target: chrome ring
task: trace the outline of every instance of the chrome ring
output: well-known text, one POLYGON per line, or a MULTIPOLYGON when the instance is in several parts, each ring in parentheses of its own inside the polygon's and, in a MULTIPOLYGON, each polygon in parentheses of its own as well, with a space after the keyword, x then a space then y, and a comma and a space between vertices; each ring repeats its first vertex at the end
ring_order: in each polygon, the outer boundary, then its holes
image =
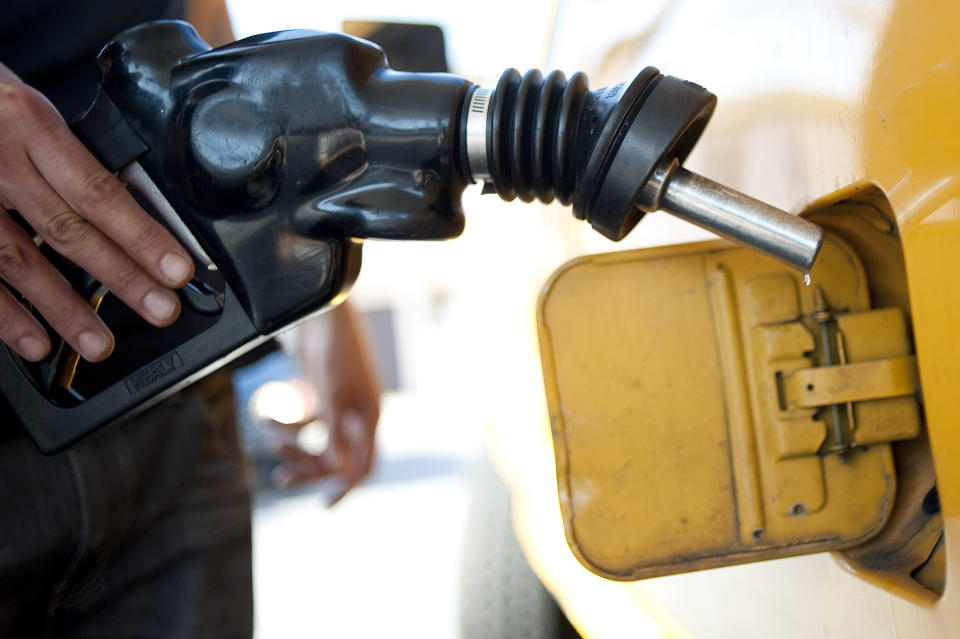
POLYGON ((492 90, 478 87, 472 94, 468 108, 466 128, 466 147, 468 166, 473 181, 487 181, 491 178, 487 154, 487 126, 488 110, 492 90))

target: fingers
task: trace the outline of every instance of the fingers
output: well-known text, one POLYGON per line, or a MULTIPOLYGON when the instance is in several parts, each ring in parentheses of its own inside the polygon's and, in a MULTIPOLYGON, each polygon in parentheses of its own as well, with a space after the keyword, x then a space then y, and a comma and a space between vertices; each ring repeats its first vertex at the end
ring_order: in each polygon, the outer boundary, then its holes
POLYGON ((341 417, 338 425, 333 430, 332 434, 335 448, 341 457, 341 464, 343 468, 343 475, 352 481, 351 486, 356 485, 361 480, 368 475, 372 467, 374 444, 374 430, 376 422, 370 422, 357 410, 347 410, 341 417))
POLYGON ((326 507, 331 508, 341 501, 356 485, 356 481, 349 482, 337 493, 329 500, 326 507))
POLYGON ((374 448, 374 438, 376 419, 370 420, 357 410, 346 410, 334 424, 331 434, 331 448, 336 451, 339 464, 337 475, 343 481, 341 491, 329 501, 328 507, 332 507, 341 500, 367 477, 372 469, 374 448))
POLYGON ((143 211, 118 179, 99 164, 92 154, 75 138, 64 123, 60 122, 45 129, 46 143, 29 147, 29 158, 38 171, 71 210, 98 229, 114 242, 155 280, 169 287, 180 287, 193 276, 193 262, 169 232, 143 211))
POLYGON ((272 474, 272 479, 276 485, 285 488, 293 487, 308 482, 323 479, 338 474, 340 467, 336 452, 331 447, 319 455, 313 455, 304 451, 299 446, 285 443, 278 446, 275 450, 278 457, 285 460, 275 468, 272 474))
MULTIPOLYGON (((34 230, 56 251, 73 262, 83 267, 122 301, 154 326, 166 326, 175 320, 180 311, 180 301, 174 292, 156 282, 125 252, 96 228, 73 211, 46 183, 36 171, 22 170, 15 185, 6 183, 1 186, 8 198, 34 230)), ((39 288, 33 296, 18 284, 13 285, 40 310, 43 296, 55 293, 53 288, 39 288)), ((41 311, 53 327, 54 322, 41 311)))
MULTIPOLYGON (((183 285, 193 276, 193 263, 188 254, 162 226, 142 210, 120 182, 77 140, 51 104, 41 95, 0 65, 0 205, 0 277, 29 301, 75 350, 91 362, 105 358, 113 349, 113 337, 103 323, 36 248, 31 239, 10 218, 5 209, 16 208, 27 223, 54 250, 89 273, 152 325, 165 326, 173 322, 181 310, 179 300, 171 288, 183 285)), ((0 298, 0 314, 13 322, 0 328, 0 338, 24 357, 41 351, 33 340, 38 339, 45 353, 50 343, 39 324, 9 295, 0 298), (15 339, 29 338, 19 347, 15 339)))
MULTIPOLYGON (((140 267, 131 257, 93 225, 73 211, 46 183, 36 171, 22 170, 15 185, 3 184, 4 192, 35 231, 57 252, 85 269, 122 301, 155 326, 166 326, 173 322, 179 313, 181 303, 175 293, 159 283, 140 267)), ((18 287, 33 304, 38 303, 18 287)))
MULTIPOLYGON (((76 294, 65 279, 42 255, 32 240, 4 211, 0 210, 0 277, 21 293, 68 343, 88 361, 98 361, 108 356, 113 348, 113 339, 108 329, 85 301, 76 294)), ((34 362, 44 357, 49 350, 49 340, 40 324, 5 289, 0 300, 0 339, 26 358, 34 362)))
MULTIPOLYGON (((7 197, 36 232, 56 251, 76 264, 82 266, 121 300, 154 326, 166 326, 175 320, 180 311, 180 301, 174 292, 159 283, 142 269, 131 257, 93 225, 78 215, 56 194, 36 171, 23 168, 18 172, 14 183, 5 180, 0 186, 7 197)), ((28 300, 39 308, 39 298, 31 297, 24 289, 16 287, 28 300)))
MULTIPOLYGON (((41 360, 49 352, 50 346, 48 338, 43 329, 33 316, 22 307, 4 287, 0 287, 0 341, 10 345, 21 357, 34 362, 41 360)), ((4 260, 2 254, 0 254, 0 261, 4 260)))
POLYGON ((272 481, 280 487, 287 488, 322 479, 335 477, 341 480, 342 485, 340 490, 328 505, 333 506, 362 481, 372 471, 375 421, 367 419, 358 411, 350 410, 332 422, 329 444, 321 454, 315 455, 307 452, 295 443, 295 438, 284 438, 275 448, 276 455, 284 461, 275 468, 272 474, 272 481))

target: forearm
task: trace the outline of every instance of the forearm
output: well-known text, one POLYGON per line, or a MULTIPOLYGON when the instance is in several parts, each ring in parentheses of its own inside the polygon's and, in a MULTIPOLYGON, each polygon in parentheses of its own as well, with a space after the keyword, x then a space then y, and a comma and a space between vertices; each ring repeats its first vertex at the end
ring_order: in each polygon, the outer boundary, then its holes
POLYGON ((236 39, 233 32, 225 0, 189 0, 186 12, 187 21, 193 24, 200 36, 209 44, 215 48, 232 42, 236 39))

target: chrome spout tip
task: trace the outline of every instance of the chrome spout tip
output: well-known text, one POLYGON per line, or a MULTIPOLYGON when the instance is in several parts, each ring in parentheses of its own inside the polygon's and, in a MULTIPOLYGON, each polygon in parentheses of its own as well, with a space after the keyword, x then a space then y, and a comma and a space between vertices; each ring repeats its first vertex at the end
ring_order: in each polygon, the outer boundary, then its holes
POLYGON ((659 188, 655 197, 651 195, 646 200, 658 204, 661 209, 729 239, 745 244, 805 273, 811 272, 824 240, 824 229, 813 223, 755 199, 673 164, 662 171, 654 172, 659 188))

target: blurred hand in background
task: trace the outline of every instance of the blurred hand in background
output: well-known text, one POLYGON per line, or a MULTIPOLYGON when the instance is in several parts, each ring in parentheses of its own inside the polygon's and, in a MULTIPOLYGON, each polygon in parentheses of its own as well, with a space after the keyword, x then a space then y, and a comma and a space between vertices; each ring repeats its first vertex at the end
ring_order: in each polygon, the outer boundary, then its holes
POLYGON ((335 504, 370 473, 374 459, 375 433, 380 413, 380 384, 370 348, 367 330, 363 320, 348 302, 339 307, 298 327, 280 339, 285 348, 297 357, 306 380, 316 393, 317 406, 305 419, 289 424, 274 422, 270 425, 280 437, 275 451, 282 462, 273 471, 273 481, 281 487, 292 487, 306 482, 329 478, 337 478, 342 485, 329 505, 335 504), (320 452, 307 450, 297 436, 302 428, 318 419, 322 420, 328 428, 327 446, 320 452))

